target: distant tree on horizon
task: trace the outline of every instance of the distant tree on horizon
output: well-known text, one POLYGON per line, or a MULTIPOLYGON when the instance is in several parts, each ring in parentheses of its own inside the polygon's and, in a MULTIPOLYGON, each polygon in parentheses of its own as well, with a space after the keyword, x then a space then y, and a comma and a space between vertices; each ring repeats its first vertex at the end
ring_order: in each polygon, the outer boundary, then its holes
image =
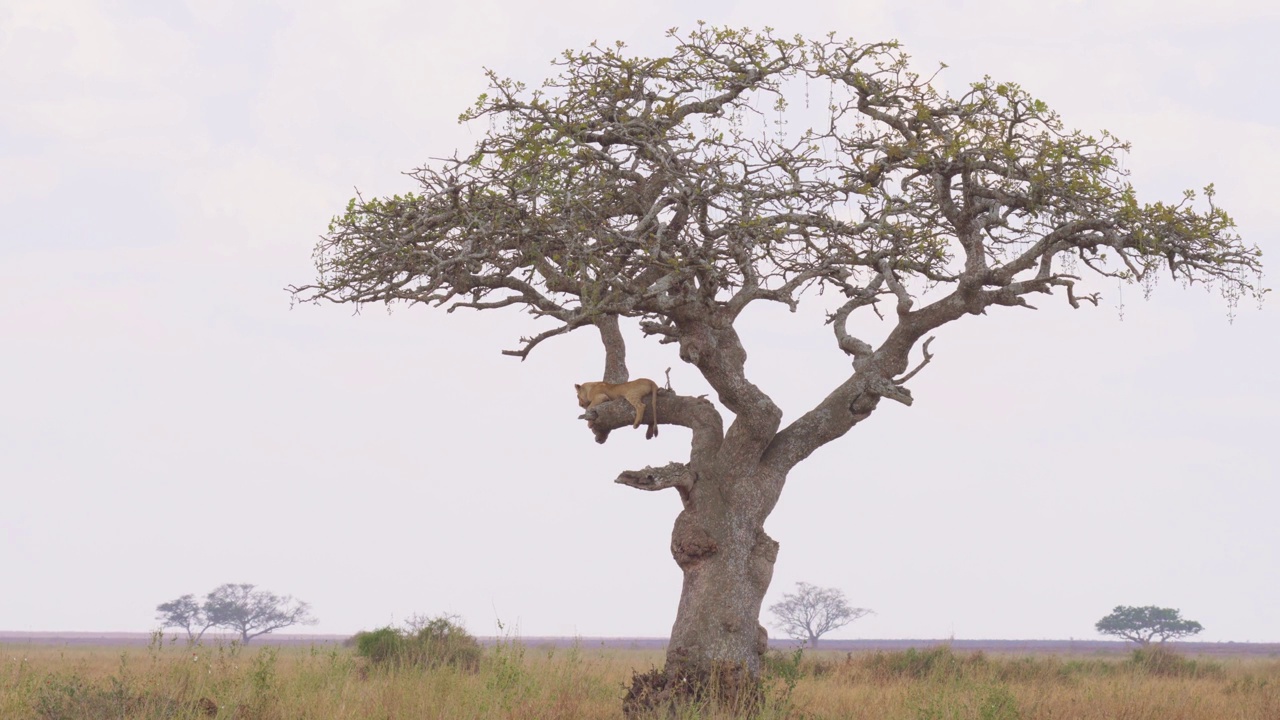
POLYGON ((204 633, 214 625, 209 621, 202 604, 197 602, 193 594, 187 594, 172 601, 160 604, 156 607, 157 614, 156 619, 162 623, 161 628, 182 627, 187 633, 189 643, 193 645, 199 643, 204 633))
POLYGON ((207 594, 203 603, 197 603, 194 596, 189 594, 157 606, 157 619, 163 623, 161 627, 181 627, 185 629, 192 644, 198 643, 205 632, 213 626, 239 632, 241 641, 247 645, 254 637, 295 625, 315 624, 316 619, 310 615, 309 603, 294 600, 291 596, 279 596, 265 590, 258 590, 254 584, 228 584, 219 586, 207 594))
POLYGON ((1199 622, 1182 619, 1178 609, 1151 606, 1117 606, 1112 612, 1098 621, 1095 627, 1100 634, 1115 636, 1147 646, 1157 637, 1162 644, 1170 639, 1176 639, 1197 634, 1204 629, 1199 622))
POLYGON ((842 591, 835 588, 821 588, 805 582, 797 582, 795 593, 784 594, 783 599, 768 608, 777 620, 774 626, 794 639, 804 640, 811 649, 816 648, 820 637, 873 612, 869 609, 851 607, 842 591))

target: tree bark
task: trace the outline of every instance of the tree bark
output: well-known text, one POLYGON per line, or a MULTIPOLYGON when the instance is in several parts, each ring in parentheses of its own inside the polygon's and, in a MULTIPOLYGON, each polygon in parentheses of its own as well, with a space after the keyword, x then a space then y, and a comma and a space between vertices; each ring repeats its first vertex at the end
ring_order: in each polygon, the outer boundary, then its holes
POLYGON ((763 601, 771 581, 780 545, 764 532, 763 523, 776 502, 784 479, 759 471, 744 477, 720 475, 715 468, 697 473, 695 464, 694 482, 682 495, 685 507, 674 523, 670 551, 684 575, 680 601, 667 652, 665 674, 671 682, 711 685, 708 690, 720 699, 741 706, 754 704, 768 633, 758 622, 763 601))
POLYGON ((767 649, 767 632, 758 622, 764 597, 771 581, 779 544, 768 536, 761 525, 751 522, 737 522, 728 514, 717 515, 685 511, 677 518, 672 537, 672 554, 684 574, 684 582, 667 654, 667 673, 685 673, 695 668, 700 671, 726 664, 738 665, 755 676, 761 668, 760 658, 767 649))

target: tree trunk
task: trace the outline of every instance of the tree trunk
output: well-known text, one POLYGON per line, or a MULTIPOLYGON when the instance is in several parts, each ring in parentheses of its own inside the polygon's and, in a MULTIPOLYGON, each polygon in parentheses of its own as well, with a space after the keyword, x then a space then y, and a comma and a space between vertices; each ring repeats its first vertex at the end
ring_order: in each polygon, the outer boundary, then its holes
POLYGON ((671 547, 673 556, 684 573, 683 588, 667 654, 668 673, 711 669, 713 665, 732 664, 758 677, 761 665, 760 657, 767 649, 767 633, 758 621, 763 600, 771 581, 779 544, 768 536, 759 522, 727 516, 709 518, 686 509, 676 520, 671 547))
POLYGON ((684 574, 683 587, 662 673, 636 677, 623 709, 648 713, 666 704, 678 705, 693 701, 713 702, 742 710, 754 709, 760 698, 760 672, 768 638, 766 630, 758 623, 762 604, 771 581, 779 545, 763 531, 763 521, 775 504, 782 480, 758 475, 723 485, 703 476, 682 494, 686 507, 675 520, 671 544, 672 555, 684 574))

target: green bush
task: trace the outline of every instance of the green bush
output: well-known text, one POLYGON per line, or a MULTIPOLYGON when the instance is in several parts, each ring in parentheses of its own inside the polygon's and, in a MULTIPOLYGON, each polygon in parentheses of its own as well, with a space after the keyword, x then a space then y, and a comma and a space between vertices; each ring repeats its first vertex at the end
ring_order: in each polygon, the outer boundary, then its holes
POLYGON ((352 638, 357 654, 376 666, 399 666, 429 668, 448 666, 470 671, 478 670, 482 652, 479 642, 465 630, 455 616, 442 615, 434 618, 412 620, 406 629, 389 626, 372 631, 362 631, 352 638))
POLYGON ((1158 645, 1153 645, 1135 649, 1130 662, 1150 675, 1173 677, 1215 677, 1223 674, 1222 666, 1218 663, 1188 659, 1165 647, 1158 645))
POLYGON ((404 653, 406 639, 402 631, 390 626, 371 631, 360 631, 352 639, 352 643, 355 647, 357 655, 366 658, 375 665, 382 665, 400 659, 404 653))

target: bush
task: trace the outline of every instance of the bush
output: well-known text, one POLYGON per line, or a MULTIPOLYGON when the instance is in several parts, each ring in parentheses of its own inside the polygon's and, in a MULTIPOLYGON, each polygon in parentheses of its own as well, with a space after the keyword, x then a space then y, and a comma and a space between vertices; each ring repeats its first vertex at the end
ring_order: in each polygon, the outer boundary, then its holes
POLYGON ((1131 661, 1136 666, 1151 675, 1171 677, 1215 677, 1222 675, 1222 667, 1218 663, 1188 659, 1163 646, 1153 645, 1134 650, 1131 661))
POLYGON ((767 677, 779 679, 793 688, 797 681, 805 675, 801 662, 803 655, 803 649, 798 648, 787 655, 774 649, 762 656, 762 668, 767 677))
POLYGON ((362 631, 352 638, 358 656, 366 658, 375 666, 402 666, 428 668, 447 666, 470 671, 478 670, 482 652, 479 642, 465 630, 456 616, 442 615, 434 618, 415 618, 403 629, 389 626, 372 631, 362 631))
POLYGON ((366 658, 375 665, 382 665, 401 658, 404 654, 407 641, 402 631, 390 626, 371 631, 360 631, 352 639, 352 643, 355 647, 357 655, 366 658))

